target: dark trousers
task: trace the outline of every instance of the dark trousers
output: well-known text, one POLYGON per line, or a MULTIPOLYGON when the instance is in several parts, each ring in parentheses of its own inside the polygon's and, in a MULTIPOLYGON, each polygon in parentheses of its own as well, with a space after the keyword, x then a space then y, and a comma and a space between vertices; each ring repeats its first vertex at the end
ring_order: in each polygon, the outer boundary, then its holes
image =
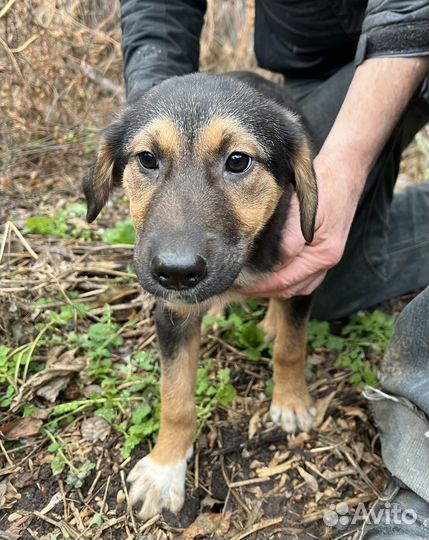
MULTIPOLYGON (((343 258, 337 266, 328 272, 326 279, 314 295, 313 318, 331 320, 346 316, 358 310, 371 307, 385 300, 425 287, 429 282, 429 183, 412 186, 400 193, 393 194, 402 152, 421 128, 429 121, 429 86, 427 78, 419 93, 412 100, 389 140, 367 180, 350 233, 343 258)), ((353 76, 355 67, 349 63, 325 81, 288 79, 285 84, 299 104, 311 127, 318 151, 321 147, 330 130, 339 111, 353 76)))
MULTIPOLYGON (((370 402, 380 434, 383 459, 391 474, 429 504, 429 286, 409 303, 399 316, 392 339, 381 364, 380 379, 383 391, 367 388, 365 392, 370 402)), ((426 534, 422 537, 428 538, 429 520, 426 519, 426 534)), ((429 507, 426 503, 425 508, 427 518, 429 507)), ((418 534, 409 538, 421 538, 418 534)))

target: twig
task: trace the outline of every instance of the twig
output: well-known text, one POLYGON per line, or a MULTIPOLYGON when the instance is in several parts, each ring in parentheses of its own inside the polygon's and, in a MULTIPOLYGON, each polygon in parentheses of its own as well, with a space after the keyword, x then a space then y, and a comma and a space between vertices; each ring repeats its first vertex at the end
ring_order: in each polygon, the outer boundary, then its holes
POLYGON ((0 13, 0 19, 4 17, 9 11, 13 5, 16 1, 17 0, 9 0, 1 10, 0 13))
POLYGON ((120 476, 127 504, 128 513, 129 513, 133 528, 135 534, 138 535, 138 531, 135 520, 134 515, 130 501, 127 486, 125 480, 125 474, 123 470, 120 471, 120 476))
POLYGON ((105 510, 106 502, 109 489, 111 480, 111 475, 109 475, 107 479, 104 493, 101 506, 101 512, 103 512, 104 514, 105 510))
POLYGON ((283 521, 283 517, 278 517, 271 519, 265 520, 255 524, 249 528, 234 536, 231 540, 241 540, 246 537, 260 530, 270 527, 279 523, 283 521))
POLYGON ((224 461, 224 457, 220 455, 220 462, 222 474, 227 485, 228 485, 228 494, 229 493, 233 494, 232 495, 243 509, 245 510, 246 514, 250 514, 251 512, 249 508, 238 494, 233 489, 229 488, 229 485, 232 483, 227 474, 225 468, 224 461))
POLYGON ((0 448, 6 459, 10 467, 14 469, 15 467, 14 463, 13 462, 9 456, 0 438, 0 448))
POLYGON ((0 263, 1 263, 7 240, 10 236, 10 227, 9 223, 11 222, 6 222, 4 229, 4 231, 1 245, 0 250, 0 263))
MULTIPOLYGON (((16 235, 21 242, 24 247, 36 261, 40 257, 36 254, 22 234, 19 230, 14 224, 13 222, 9 221, 7 221, 5 226, 9 225, 9 227, 16 235)), ((0 254, 0 261, 1 263, 3 253, 3 248, 0 254)), ((5 237, 6 235, 6 226, 5 228, 5 237)), ((3 242, 2 244, 2 249, 3 247, 3 242)))
POLYGON ((160 514, 157 514, 148 520, 141 526, 139 530, 139 534, 140 534, 149 528, 157 522, 161 516, 160 514))
POLYGON ((15 58, 11 50, 5 41, 0 37, 0 44, 5 51, 11 62, 15 70, 19 76, 22 80, 23 84, 27 87, 28 86, 28 82, 24 78, 21 70, 18 63, 15 58))
POLYGON ((268 478, 272 476, 278 475, 283 473, 294 467, 297 462, 300 461, 300 457, 294 456, 289 460, 276 466, 270 467, 264 467, 257 469, 257 475, 261 478, 268 478))
MULTIPOLYGON (((360 496, 354 497, 347 499, 342 502, 352 507, 360 503, 368 502, 373 498, 373 494, 363 494, 360 496)), ((317 520, 322 519, 326 512, 326 509, 318 511, 305 515, 300 521, 300 525, 310 523, 317 520)))
POLYGON ((64 534, 66 533, 71 536, 75 539, 81 538, 80 533, 68 524, 62 521, 58 521, 48 517, 44 515, 37 511, 33 511, 33 515, 46 522, 60 529, 64 534))
POLYGON ((34 35, 27 40, 20 46, 16 48, 10 49, 13 54, 14 52, 14 54, 23 52, 26 48, 39 38, 40 38, 40 34, 35 34, 37 35, 34 35))
POLYGON ((346 450, 343 450, 343 452, 346 457, 350 463, 356 470, 363 480, 373 491, 377 496, 377 497, 381 496, 379 491, 368 477, 366 474, 358 464, 346 450))
POLYGON ((231 482, 228 486, 230 488, 236 488, 245 486, 249 485, 258 484, 266 482, 270 480, 270 478, 266 477, 268 478, 253 478, 235 482, 231 482))
POLYGON ((101 89, 110 94, 116 95, 120 97, 123 102, 125 98, 124 91, 122 87, 114 83, 108 79, 99 74, 96 70, 89 65, 82 61, 80 64, 80 68, 82 72, 86 77, 94 82, 99 85, 101 89))

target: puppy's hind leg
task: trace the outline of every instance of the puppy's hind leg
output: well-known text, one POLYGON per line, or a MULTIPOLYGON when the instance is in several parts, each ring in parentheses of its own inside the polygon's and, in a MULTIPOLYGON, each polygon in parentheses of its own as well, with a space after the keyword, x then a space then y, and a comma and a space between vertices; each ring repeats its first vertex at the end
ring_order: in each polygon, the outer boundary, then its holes
POLYGON ((276 311, 277 317, 277 334, 274 347, 274 390, 271 408, 271 417, 273 421, 281 426, 286 432, 294 432, 298 430, 309 431, 313 425, 315 412, 305 379, 307 332, 308 321, 311 304, 311 297, 301 296, 286 301, 278 300, 270 300, 277 303, 276 311))
POLYGON ((163 507, 177 513, 183 505, 185 494, 185 480, 187 461, 192 455, 192 447, 196 421, 195 400, 195 386, 200 344, 200 332, 201 316, 175 313, 161 305, 157 305, 155 316, 157 336, 161 353, 161 424, 157 442, 151 453, 139 461, 128 475, 128 481, 132 483, 130 494, 131 505, 141 501, 142 505, 139 515, 141 519, 146 519, 162 511, 163 507))

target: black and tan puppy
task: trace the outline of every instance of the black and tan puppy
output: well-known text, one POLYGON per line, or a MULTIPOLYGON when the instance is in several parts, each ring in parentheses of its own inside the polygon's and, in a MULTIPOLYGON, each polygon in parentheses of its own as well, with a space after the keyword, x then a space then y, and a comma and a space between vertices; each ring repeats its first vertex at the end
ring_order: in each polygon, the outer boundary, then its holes
MULTIPOLYGON (((128 197, 137 236, 134 261, 138 278, 144 289, 156 297, 155 319, 162 366, 161 388, 162 410, 160 433, 154 450, 139 462, 129 474, 131 502, 143 501, 140 517, 147 518, 166 508, 178 512, 184 501, 186 461, 191 456, 196 418, 194 391, 199 352, 201 319, 207 309, 216 304, 225 304, 240 298, 240 286, 250 283, 274 267, 278 261, 279 245, 292 191, 296 190, 300 205, 302 232, 307 242, 312 242, 317 205, 317 188, 308 138, 300 117, 291 109, 289 100, 282 89, 255 75, 241 73, 224 76, 195 74, 168 80, 149 91, 104 132, 96 161, 83 185, 88 204, 88 221, 94 220, 106 202, 113 185, 122 184, 128 197)), ((298 297, 289 301, 271 300, 265 324, 276 337, 274 359, 275 388, 271 409, 272 419, 288 432, 311 429, 313 412, 304 374, 309 298, 298 297)))

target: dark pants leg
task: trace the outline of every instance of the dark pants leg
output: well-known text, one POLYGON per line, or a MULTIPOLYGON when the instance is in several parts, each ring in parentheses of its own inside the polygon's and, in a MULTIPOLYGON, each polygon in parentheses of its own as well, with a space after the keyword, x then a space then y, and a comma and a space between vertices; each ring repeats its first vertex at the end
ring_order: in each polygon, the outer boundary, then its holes
POLYGON ((374 509, 375 514, 383 509, 385 516, 381 523, 373 524, 369 521, 357 537, 361 540, 413 540, 429 538, 429 287, 428 287, 409 303, 398 318, 393 336, 381 366, 380 378, 382 390, 367 388, 364 392, 370 403, 379 432, 383 459, 393 478, 374 509), (403 520, 407 514, 413 519, 403 520), (392 512, 396 511, 396 521, 392 512))
POLYGON ((380 380, 382 385, 383 393, 376 390, 367 390, 368 395, 380 433, 383 457, 387 467, 393 475, 429 503, 429 286, 423 291, 405 308, 398 319, 392 339, 381 365, 380 380))
MULTIPOLYGON (((343 258, 337 266, 329 272, 324 282, 314 296, 313 317, 330 320, 348 315, 360 309, 368 308, 387 299, 424 287, 429 283, 429 183, 410 187, 401 193, 393 195, 393 190, 398 174, 401 155, 414 136, 429 120, 429 94, 427 79, 420 93, 413 99, 396 128, 368 178, 350 233, 343 258)), ((286 85, 300 105, 310 124, 318 151, 321 147, 335 120, 354 74, 355 67, 350 63, 325 81, 287 81, 286 85)))

